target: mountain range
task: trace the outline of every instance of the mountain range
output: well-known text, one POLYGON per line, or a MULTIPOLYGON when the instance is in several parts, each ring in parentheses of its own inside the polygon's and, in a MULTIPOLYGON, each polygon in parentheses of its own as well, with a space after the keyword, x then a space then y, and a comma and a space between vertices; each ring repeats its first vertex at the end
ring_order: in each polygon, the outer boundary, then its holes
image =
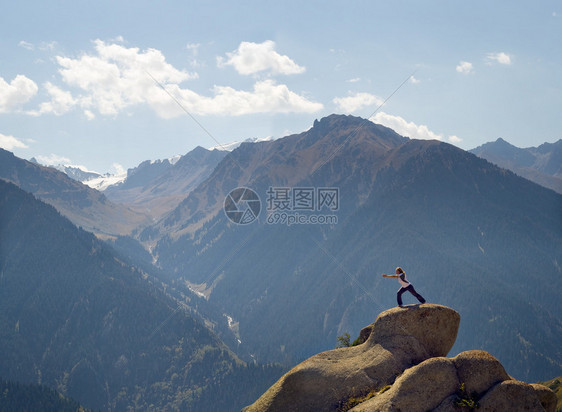
POLYGON ((374 312, 395 303, 394 291, 399 285, 381 279, 380 274, 402 265, 418 289, 431 301, 454 307, 464 317, 453 352, 476 347, 491 351, 515 375, 529 381, 561 375, 562 355, 558 343, 562 335, 559 300, 562 244, 562 196, 444 142, 411 140, 361 118, 333 115, 316 122, 309 131, 270 142, 242 145, 222 160, 210 176, 167 216, 140 232, 139 239, 149 245, 158 264, 170 276, 169 280, 198 290, 239 323, 240 340, 257 359, 291 363, 333 346, 337 336, 347 331, 352 333, 371 320, 374 312), (266 211, 270 188, 336 188, 340 192, 336 224, 283 225, 267 223, 278 211, 266 211), (237 187, 248 187, 261 197, 263 213, 253 225, 235 225, 222 210, 227 194, 237 187))
MULTIPOLYGON (((31 205, 9 237, 3 222, 1 251, 21 247, 9 268, 24 284, 11 289, 0 279, 0 292, 20 296, 12 305, 19 309, 5 314, 4 354, 16 347, 18 315, 33 307, 27 319, 42 319, 31 288, 39 267, 71 261, 55 280, 40 285, 66 285, 45 289, 42 295, 47 309, 69 290, 71 297, 53 317, 65 322, 49 327, 33 348, 23 343, 21 352, 35 354, 19 370, 11 369, 3 378, 48 383, 88 407, 137 405, 132 398, 173 407, 172 395, 185 400, 201 387, 189 405, 203 405, 213 391, 227 398, 237 391, 236 405, 248 404, 264 389, 280 376, 281 368, 258 366, 275 361, 289 367, 316 353, 333 348, 342 333, 356 334, 381 311, 396 305, 397 281, 380 277, 401 265, 416 288, 430 303, 444 304, 458 311, 462 319, 452 355, 471 349, 484 349, 499 359, 510 375, 525 381, 547 380, 562 375, 562 319, 560 315, 562 244, 562 196, 484 159, 443 142, 408 139, 383 126, 352 116, 332 115, 316 121, 308 131, 275 140, 244 142, 230 152, 197 148, 176 161, 148 161, 128 171, 126 180, 99 193, 57 171, 15 158, 11 153, 0 151, 0 177, 49 202, 76 225, 110 241, 105 244, 78 228, 76 234, 50 212, 47 219, 58 223, 31 231, 32 216, 47 206, 7 185, 11 194, 3 203, 9 210, 31 205), (144 332, 168 317, 162 332, 169 337, 148 346, 161 365, 150 364, 150 379, 139 382, 144 360, 124 354, 134 367, 91 388, 69 385, 85 376, 106 376, 111 369, 104 359, 106 347, 114 366, 122 353, 102 340, 112 317, 107 308, 119 307, 117 295, 140 314, 127 317, 133 309, 119 309, 119 337, 114 343, 135 351, 144 332), (105 257, 93 266, 105 268, 93 276, 103 285, 119 284, 119 288, 92 288, 88 273, 100 253, 105 257), (80 351, 88 339, 98 344, 95 362, 80 351), (123 388, 121 397, 107 396, 107 385, 123 388), (137 307, 148 299, 154 309, 152 316, 137 307), (200 362, 207 341, 213 356, 200 362), (65 381, 52 376, 62 373, 78 377, 65 381), (101 395, 109 399, 102 404, 90 400, 101 395), (236 380, 244 384, 244 390, 234 389, 236 380), (44 368, 55 370, 46 381, 44 368), (47 240, 35 248, 36 236, 47 240), (182 354, 174 358, 165 347, 182 354), (60 345, 63 355, 53 355, 60 345), (124 218, 115 219, 117 209, 124 218), (74 354, 65 342, 72 342, 74 354)), ((3 260, 2 280, 9 273, 3 260)), ((15 216, 6 214, 6 223, 15 216)))
POLYGON ((136 211, 147 214, 154 219, 158 219, 173 209, 195 188, 208 177, 216 166, 228 152, 216 150, 208 150, 201 147, 197 147, 174 162, 167 160, 153 162, 145 161, 135 168, 129 169, 125 180, 117 184, 109 186, 103 193, 113 202, 126 205, 136 211))
POLYGON ((16 157, 10 152, 0 149, 0 178, 13 183, 47 203, 55 207, 76 225, 101 236, 112 236, 129 234, 137 226, 147 224, 149 220, 148 216, 134 211, 124 206, 110 202, 103 194, 71 178, 64 173, 53 168, 45 167, 16 157))
POLYGON ((160 409, 205 410, 212 404, 215 410, 224 411, 238 410, 279 374, 279 368, 245 364, 195 315, 199 298, 192 294, 185 294, 178 300, 165 292, 157 278, 130 263, 109 246, 90 233, 76 227, 53 208, 12 184, 0 179, 0 325, 0 376, 14 381, 44 384, 78 400, 81 404, 94 410, 160 409), (239 392, 232 389, 238 384, 239 392))
POLYGON ((519 175, 562 194, 562 138, 554 143, 544 143, 538 147, 520 148, 514 146, 499 137, 495 142, 490 142, 473 149, 469 151, 499 166, 510 170, 519 175))

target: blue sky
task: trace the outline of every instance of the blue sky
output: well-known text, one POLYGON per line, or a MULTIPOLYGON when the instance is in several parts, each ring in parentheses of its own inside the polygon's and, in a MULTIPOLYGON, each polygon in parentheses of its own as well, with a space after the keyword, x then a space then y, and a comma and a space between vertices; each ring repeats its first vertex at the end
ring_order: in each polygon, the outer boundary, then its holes
POLYGON ((562 139, 562 1, 356 1, 346 2, 326 1, 242 2, 210 1, 59 1, 3 2, 0 25, 0 146, 25 159, 36 157, 44 163, 74 164, 104 173, 134 167, 144 160, 165 158, 186 153, 197 146, 209 147, 249 138, 280 137, 308 129, 314 121, 335 112, 370 118, 412 138, 437 138, 467 150, 500 137, 522 148, 562 139), (381 102, 393 95, 378 111, 381 102))

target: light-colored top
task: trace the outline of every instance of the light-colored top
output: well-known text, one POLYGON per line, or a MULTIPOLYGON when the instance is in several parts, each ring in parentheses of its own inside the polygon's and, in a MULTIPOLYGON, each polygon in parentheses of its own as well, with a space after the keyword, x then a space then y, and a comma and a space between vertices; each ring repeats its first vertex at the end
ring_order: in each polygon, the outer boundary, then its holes
POLYGON ((410 285, 406 278, 406 274, 404 273, 400 273, 402 274, 398 275, 398 280, 402 287, 406 287, 410 285))

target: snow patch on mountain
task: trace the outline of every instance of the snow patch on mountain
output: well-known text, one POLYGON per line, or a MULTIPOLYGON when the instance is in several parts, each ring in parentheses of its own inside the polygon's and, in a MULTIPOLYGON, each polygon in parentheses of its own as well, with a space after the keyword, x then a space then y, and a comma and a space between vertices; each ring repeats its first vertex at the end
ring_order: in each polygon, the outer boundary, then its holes
POLYGON ((208 148, 208 150, 232 151, 238 147, 243 143, 254 143, 270 141, 277 140, 272 136, 269 136, 261 138, 249 138, 243 141, 236 141, 224 144, 219 144, 219 145, 208 148))
POLYGON ((96 178, 88 180, 81 182, 88 186, 99 191, 105 191, 108 187, 124 182, 127 177, 127 172, 123 173, 114 175, 110 174, 101 175, 96 178))

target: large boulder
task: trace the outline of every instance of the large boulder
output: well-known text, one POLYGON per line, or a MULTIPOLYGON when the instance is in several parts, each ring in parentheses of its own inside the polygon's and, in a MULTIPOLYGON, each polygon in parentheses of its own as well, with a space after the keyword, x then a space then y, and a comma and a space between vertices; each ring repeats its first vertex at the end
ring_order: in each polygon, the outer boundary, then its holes
POLYGON ((460 383, 464 384, 464 389, 466 393, 474 397, 480 397, 494 385, 503 381, 511 379, 499 361, 486 351, 478 350, 471 350, 459 354, 452 359, 455 365, 460 383))
POLYGON ((478 411, 508 411, 512 412, 525 411, 540 411, 555 412, 556 398, 553 392, 541 385, 531 385, 511 379, 497 359, 485 351, 474 350, 461 353, 453 358, 436 357, 425 361, 405 371, 386 392, 376 395, 354 407, 350 412, 397 412, 401 411, 416 412, 432 411, 436 412, 465 411, 478 406, 478 411))
MULTIPOLYGON (((372 326, 370 334, 364 343, 354 347, 337 349, 318 354, 299 364, 282 377, 252 405, 244 409, 245 412, 280 411, 337 411, 343 401, 353 396, 360 396, 394 383, 395 379, 406 370, 432 357, 445 357, 455 342, 460 321, 460 316, 456 311, 444 306, 432 304, 422 304, 390 309, 380 314, 372 326)), ((454 366, 450 365, 449 370, 455 370, 454 366)))
POLYGON ((511 411, 515 412, 524 411, 540 411, 555 412, 555 398, 554 393, 550 391, 551 396, 544 396, 549 389, 545 387, 540 388, 540 385, 535 386, 522 382, 514 380, 507 380, 495 386, 488 391, 479 402, 479 410, 483 412, 506 411, 511 411), (543 402, 540 401, 543 397, 543 402))
POLYGON ((497 359, 487 352, 479 350, 466 351, 452 358, 445 357, 455 341, 460 319, 457 312, 444 306, 427 304, 391 309, 381 313, 374 323, 361 331, 358 346, 327 351, 314 356, 298 365, 282 377, 252 405, 244 409, 245 412, 289 411, 412 412, 432 411, 437 412, 463 411, 477 409, 483 411, 538 411, 555 412, 557 399, 553 391, 545 386, 537 384, 530 385, 511 378, 497 359))
POLYGON ((541 404, 546 411, 553 411, 557 410, 558 402, 558 398, 555 392, 550 388, 545 386, 541 384, 534 383, 530 385, 534 388, 536 394, 538 397, 541 404))

